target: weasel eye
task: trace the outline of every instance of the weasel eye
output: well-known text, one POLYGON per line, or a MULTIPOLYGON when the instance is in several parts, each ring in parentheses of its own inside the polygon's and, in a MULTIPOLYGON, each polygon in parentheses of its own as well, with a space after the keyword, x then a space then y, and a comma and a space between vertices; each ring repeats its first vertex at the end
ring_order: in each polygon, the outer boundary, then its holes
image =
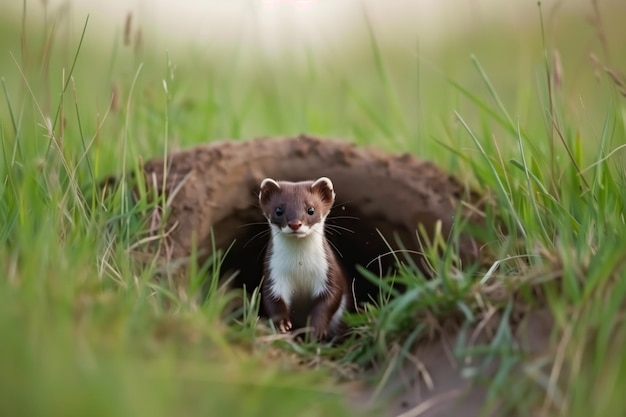
POLYGON ((312 215, 316 212, 315 211, 314 207, 308 207, 307 209, 307 213, 308 215, 312 215))
POLYGON ((280 217, 281 216, 283 215, 283 209, 280 207, 276 207, 275 210, 275 215, 280 217))

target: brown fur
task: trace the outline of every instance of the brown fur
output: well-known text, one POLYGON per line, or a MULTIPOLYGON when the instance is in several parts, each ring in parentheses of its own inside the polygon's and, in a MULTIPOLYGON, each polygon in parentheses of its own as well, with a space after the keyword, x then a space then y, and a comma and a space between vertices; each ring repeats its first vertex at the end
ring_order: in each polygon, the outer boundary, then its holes
MULTIPOLYGON (((167 230, 166 236, 139 248, 132 253, 139 259, 159 254, 159 264, 169 271, 176 264, 175 276, 181 292, 188 291, 187 259, 197 251, 200 266, 218 251, 225 254, 221 262, 221 277, 233 288, 253 289, 261 284, 264 249, 269 242, 262 234, 268 227, 258 204, 259 184, 263 178, 269 177, 300 181, 325 175, 331 177, 338 199, 325 224, 350 229, 350 232, 325 233, 327 238, 341 253, 340 261, 349 278, 349 286, 359 304, 378 298, 380 289, 377 283, 362 277, 357 266, 361 266, 377 277, 394 272, 397 258, 404 263, 413 262, 427 275, 433 273, 423 258, 420 240, 433 241, 435 231, 440 230, 444 237, 450 237, 458 226, 468 221, 473 230, 487 230, 482 214, 486 205, 485 196, 472 191, 465 180, 458 180, 436 166, 413 155, 388 153, 372 147, 363 147, 341 140, 301 135, 292 137, 260 138, 254 140, 213 142, 169 153, 167 159, 157 158, 146 161, 141 182, 146 184, 148 197, 156 201, 168 201, 164 215, 165 225, 155 231, 167 230)), ((483 240, 478 240, 467 228, 458 238, 459 268, 480 260, 490 265, 490 255, 484 259, 483 240)), ((136 190, 135 182, 129 181, 129 188, 136 190)), ((490 237, 481 233, 480 238, 490 237)), ((261 316, 267 313, 261 308, 261 316)))
POLYGON ((292 182, 279 181, 280 189, 270 182, 265 184, 265 188, 261 189, 260 196, 261 209, 266 217, 273 223, 281 227, 287 226, 287 220, 298 219, 308 226, 318 223, 323 215, 329 213, 333 203, 334 199, 332 195, 332 190, 318 185, 315 189, 310 189, 314 181, 292 182), (279 206, 285 210, 284 216, 279 217, 273 212, 274 208, 279 206), (305 209, 310 206, 315 207, 315 214, 312 216, 305 215, 305 209))
MULTIPOLYGON (((345 297, 345 310, 352 310, 350 305, 352 298, 348 296, 348 286, 346 276, 325 236, 322 241, 324 253, 328 263, 326 274, 325 291, 319 296, 301 294, 291 300, 289 306, 283 298, 274 296, 272 289, 274 284, 270 267, 270 260, 274 254, 274 238, 271 238, 264 262, 264 279, 262 287, 262 300, 267 313, 281 332, 310 325, 314 332, 315 337, 319 340, 328 339, 338 335, 343 329, 342 323, 331 326, 331 321, 345 297)), ((295 223, 305 225, 310 227, 322 221, 329 212, 334 202, 334 191, 324 182, 305 181, 296 183, 264 181, 259 194, 259 199, 263 213, 270 222, 282 228, 295 223), (306 213, 309 208, 315 209, 313 214, 306 213), (276 208, 281 209, 281 215, 276 214, 276 208)), ((307 239, 307 237, 293 239, 307 239)))

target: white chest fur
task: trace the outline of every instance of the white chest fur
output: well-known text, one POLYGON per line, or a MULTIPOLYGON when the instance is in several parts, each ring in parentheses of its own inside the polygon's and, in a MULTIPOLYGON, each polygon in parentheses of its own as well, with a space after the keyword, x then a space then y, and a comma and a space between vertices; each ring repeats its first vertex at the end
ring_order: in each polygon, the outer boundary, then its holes
POLYGON ((311 227, 312 231, 305 237, 300 238, 283 234, 276 225, 271 225, 273 238, 272 243, 272 251, 269 261, 269 270, 271 277, 271 291, 274 296, 282 298, 289 307, 293 298, 304 297, 316 297, 326 291, 328 278, 328 262, 325 251, 323 223, 318 223, 311 227))

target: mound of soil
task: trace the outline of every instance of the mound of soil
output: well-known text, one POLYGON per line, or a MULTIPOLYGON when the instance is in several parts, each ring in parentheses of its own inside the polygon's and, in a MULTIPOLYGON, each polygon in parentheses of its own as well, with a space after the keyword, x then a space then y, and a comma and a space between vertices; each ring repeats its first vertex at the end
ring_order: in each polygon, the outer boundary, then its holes
MULTIPOLYGON (((377 387, 357 387, 348 397, 351 405, 360 410, 373 406, 372 398, 379 399, 378 415, 401 417, 445 417, 450 416, 463 417, 528 415, 536 406, 529 394, 520 394, 527 404, 517 404, 518 410, 509 409, 499 396, 492 392, 490 399, 488 390, 498 385, 492 383, 500 370, 511 366, 511 355, 536 362, 530 365, 522 361, 509 371, 519 374, 513 386, 500 386, 499 389, 525 391, 533 378, 521 369, 525 366, 536 367, 538 358, 546 358, 554 323, 551 313, 546 309, 539 309, 526 312, 519 323, 512 325, 512 351, 486 354, 495 337, 502 318, 499 314, 494 314, 485 322, 470 326, 468 333, 460 332, 455 324, 444 325, 433 339, 420 341, 411 353, 411 358, 393 371, 382 391, 377 387), (459 355, 458 351, 465 351, 468 355, 459 355), (471 350, 483 348, 481 353, 471 350), (472 369, 471 376, 465 371, 472 369), (503 359, 510 361, 504 364, 503 359)), ((547 365, 541 372, 547 372, 551 366, 547 365)))
MULTIPOLYGON (((223 278, 232 278, 231 284, 251 290, 259 285, 262 274, 261 262, 268 239, 268 226, 258 205, 259 186, 264 177, 291 181, 310 180, 326 175, 333 181, 337 195, 336 204, 327 220, 327 235, 340 254, 340 260, 352 278, 357 302, 376 296, 377 286, 361 276, 357 269, 360 264, 379 277, 393 270, 397 260, 390 252, 395 251, 400 261, 413 262, 427 275, 431 273, 421 254, 420 239, 427 237, 430 241, 438 227, 445 236, 450 236, 455 225, 466 221, 479 225, 480 220, 470 208, 480 206, 480 196, 468 189, 459 181, 432 164, 409 154, 389 154, 373 148, 358 147, 348 142, 301 135, 293 138, 263 138, 247 141, 227 141, 198 146, 169 154, 166 160, 159 158, 150 160, 143 166, 144 180, 153 197, 166 197, 168 210, 164 238, 155 240, 161 246, 157 248, 167 262, 188 259, 195 247, 203 263, 216 251, 226 252, 220 271, 223 278), (428 236, 420 236, 419 229, 428 236)), ((395 372, 392 381, 377 397, 391 400, 380 415, 478 416, 486 398, 486 389, 461 376, 466 361, 453 357, 451 346, 458 345, 458 329, 443 332, 435 339, 421 341, 412 354, 425 366, 417 367, 407 364, 395 372)), ((455 244, 461 263, 479 262, 478 241, 466 234, 461 234, 455 244)), ((535 334, 518 334, 518 342, 545 348, 550 325, 535 334)), ((361 409, 373 395, 375 389, 363 389, 356 393, 354 400, 355 408, 361 409)), ((548 319, 531 316, 528 328, 536 329, 548 319)), ((482 376, 490 379, 496 365, 492 365, 482 376)), ((488 343, 493 334, 482 340, 488 343)))
MULTIPOLYGON (((259 184, 267 176, 278 180, 301 181, 326 176, 332 180, 337 194, 336 204, 327 221, 329 238, 339 252, 341 261, 352 278, 357 300, 365 300, 377 287, 360 275, 356 265, 363 266, 379 277, 387 273, 395 266, 394 250, 399 259, 414 263, 426 273, 430 273, 421 255, 417 230, 420 223, 430 239, 440 221, 443 235, 450 235, 455 223, 471 216, 461 201, 475 202, 479 197, 466 189, 462 183, 428 162, 422 161, 409 154, 391 154, 341 141, 302 135, 294 138, 263 138, 247 141, 225 141, 202 145, 170 154, 166 160, 159 158, 150 160, 143 166, 147 186, 159 195, 164 193, 168 199, 169 213, 166 220, 169 233, 162 243, 167 246, 163 252, 169 260, 189 257, 195 244, 203 262, 217 250, 228 251, 221 268, 222 276, 234 276, 232 283, 237 287, 256 288, 261 278, 262 254, 269 238, 267 225, 258 205, 259 184)), ((479 255, 477 242, 470 236, 461 235, 458 242, 458 255, 463 262, 475 261, 479 255)))

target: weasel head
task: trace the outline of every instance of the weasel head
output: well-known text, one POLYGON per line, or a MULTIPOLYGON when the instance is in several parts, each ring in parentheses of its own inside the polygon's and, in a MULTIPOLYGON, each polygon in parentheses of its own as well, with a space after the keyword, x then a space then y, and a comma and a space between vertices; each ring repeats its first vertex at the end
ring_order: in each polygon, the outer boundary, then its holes
POLYGON ((324 176, 314 181, 291 182, 283 181, 276 181, 270 178, 263 179, 260 187, 259 202, 264 215, 268 220, 272 228, 284 235, 295 237, 305 237, 315 230, 322 232, 324 222, 335 200, 335 194, 332 181, 324 176))

